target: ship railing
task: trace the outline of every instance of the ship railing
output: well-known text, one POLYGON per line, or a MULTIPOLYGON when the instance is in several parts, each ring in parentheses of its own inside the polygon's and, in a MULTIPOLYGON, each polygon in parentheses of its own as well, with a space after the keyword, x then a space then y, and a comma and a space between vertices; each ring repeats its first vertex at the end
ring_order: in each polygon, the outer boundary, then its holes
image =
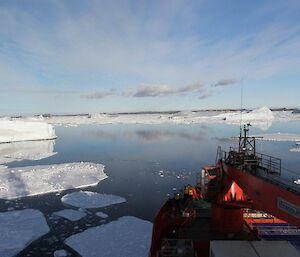
POLYGON ((264 170, 268 173, 274 174, 277 175, 281 175, 281 159, 269 155, 258 153, 256 153, 256 156, 258 160, 258 166, 259 168, 264 170))
POLYGON ((292 181, 287 179, 280 176, 275 175, 270 173, 267 173, 263 170, 258 169, 255 171, 255 175, 260 177, 269 182, 280 186, 281 187, 286 189, 286 190, 294 192, 300 194, 300 186, 298 185, 292 181))
MULTIPOLYGON (((281 175, 281 159, 268 155, 260 153, 250 154, 245 153, 247 152, 240 152, 239 153, 238 148, 230 147, 230 151, 229 152, 223 151, 217 155, 221 157, 219 158, 225 162, 226 162, 230 161, 228 157, 232 155, 233 152, 235 157, 235 161, 237 161, 239 165, 244 166, 244 168, 258 168, 265 171, 266 173, 270 173, 276 175, 281 175)), ((217 152, 220 152, 219 148, 217 152)))
POLYGON ((293 181, 288 179, 281 176, 281 159, 268 155, 260 153, 256 153, 255 155, 248 155, 243 153, 238 152, 237 148, 230 147, 230 151, 236 156, 233 163, 231 163, 232 161, 229 157, 231 152, 222 151, 222 156, 221 160, 227 163, 229 163, 241 168, 246 171, 250 172, 261 178, 288 190, 300 194, 300 186, 293 181))
POLYGON ((189 239, 164 239, 162 243, 162 247, 160 251, 158 256, 161 257, 193 257, 194 255, 194 250, 193 241, 189 239))

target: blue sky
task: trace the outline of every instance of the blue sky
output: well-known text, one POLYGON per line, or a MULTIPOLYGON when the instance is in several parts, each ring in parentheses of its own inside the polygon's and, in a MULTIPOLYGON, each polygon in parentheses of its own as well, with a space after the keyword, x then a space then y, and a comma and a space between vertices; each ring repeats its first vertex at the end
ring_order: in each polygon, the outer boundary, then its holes
POLYGON ((25 1, 1 0, 0 8, 0 114, 62 113, 81 112, 107 112, 161 110, 178 110, 220 108, 239 108, 241 85, 244 89, 244 107, 300 107, 300 0, 256 1, 211 1, 205 0, 175 1, 104 1, 52 0, 47 1, 29 0, 25 1))

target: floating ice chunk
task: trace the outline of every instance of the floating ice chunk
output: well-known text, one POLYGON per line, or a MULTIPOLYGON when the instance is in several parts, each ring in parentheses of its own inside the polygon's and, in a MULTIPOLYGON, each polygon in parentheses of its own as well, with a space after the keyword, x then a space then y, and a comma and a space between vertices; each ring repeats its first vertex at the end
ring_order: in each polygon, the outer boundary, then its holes
POLYGON ((300 153, 300 147, 294 147, 296 148, 291 148, 290 150, 291 152, 295 152, 300 153))
POLYGON ((83 212, 78 211, 70 209, 64 209, 66 210, 61 210, 53 213, 53 215, 54 215, 65 218, 72 221, 76 221, 81 219, 82 218, 86 216, 87 215, 83 212))
POLYGON ((81 191, 79 192, 75 192, 65 195, 61 199, 63 203, 73 206, 90 209, 88 208, 98 208, 107 206, 120 203, 126 202, 126 199, 123 198, 118 196, 107 194, 100 194, 95 192, 85 191, 81 191))
POLYGON ((120 218, 116 221, 111 222, 107 224, 88 229, 82 233, 76 234, 66 239, 65 243, 77 251, 83 257, 134 257, 147 257, 149 252, 152 230, 152 223, 144 220, 129 216, 125 216, 120 218))
POLYGON ((0 143, 4 143, 20 141, 37 140, 52 139, 56 138, 55 132, 52 125, 46 123, 41 121, 15 120, 9 120, 6 118, 2 118, 0 121, 0 143))
POLYGON ((96 215, 99 217, 104 218, 104 219, 108 217, 108 215, 102 212, 96 212, 96 215))
POLYGON ((67 257, 68 255, 67 251, 63 249, 59 250, 56 250, 54 253, 54 257, 67 257))
POLYGON ((9 169, 2 169, 0 173, 0 198, 5 199, 12 199, 20 197, 42 194, 44 193, 60 191, 73 188, 78 188, 95 185, 100 181, 108 177, 104 172, 104 166, 100 164, 88 163, 66 163, 64 164, 49 165, 17 168, 19 170, 9 169))
POLYGON ((0 163, 5 163, 14 161, 29 160, 38 160, 49 157, 56 154, 57 153, 53 152, 54 148, 54 140, 45 140, 41 141, 36 141, 16 142, 10 143, 0 144, 0 163))
POLYGON ((14 256, 28 245, 33 241, 37 239, 43 235, 49 232, 49 228, 45 219, 43 215, 40 211, 31 209, 27 209, 19 211, 0 212, 0 225, 1 229, 0 238, 0 257, 7 257, 14 256))

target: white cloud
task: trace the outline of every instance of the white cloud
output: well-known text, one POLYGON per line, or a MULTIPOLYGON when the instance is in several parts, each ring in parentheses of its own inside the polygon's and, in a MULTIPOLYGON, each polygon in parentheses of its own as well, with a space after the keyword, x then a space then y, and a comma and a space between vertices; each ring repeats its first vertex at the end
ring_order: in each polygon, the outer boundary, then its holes
MULTIPOLYGON (((154 85, 144 86, 131 92, 119 86, 118 90, 123 91, 123 96, 164 96, 197 91, 204 97, 205 93, 201 85, 191 85, 179 89, 169 85, 183 84, 187 81, 198 81, 200 77, 207 85, 221 78, 240 78, 246 75, 248 80, 264 78, 286 71, 300 70, 300 23, 291 24, 280 17, 252 30, 216 40, 206 37, 202 30, 207 24, 208 15, 202 7, 202 1, 188 5, 184 1, 160 2, 159 4, 135 3, 133 8, 128 1, 89 1, 89 4, 81 6, 75 11, 65 2, 55 1, 47 4, 49 15, 45 10, 32 12, 17 6, 2 5, 0 9, 0 35, 3 39, 0 46, 0 70, 1 74, 0 88, 18 87, 50 87, 62 90, 69 87, 89 92, 89 87, 94 88, 97 81, 105 76, 122 78, 117 82, 122 85, 123 80, 129 77, 136 77, 143 81, 151 81, 154 85), (40 22, 40 15, 47 15, 46 22, 40 22), (156 85, 157 81, 164 81, 166 85, 156 85), (196 23, 199 31, 193 30, 196 23)), ((100 85, 100 91, 83 96, 87 98, 100 98, 113 94, 100 85)), ((225 85, 224 82, 214 84, 218 86, 225 85)), ((270 7, 263 12, 272 11, 270 7)), ((245 18, 254 18, 245 14, 245 18)))
POLYGON ((81 96, 82 98, 91 99, 100 99, 108 96, 112 96, 117 95, 117 94, 115 90, 112 90, 108 91, 99 91, 83 94, 81 96))
POLYGON ((213 85, 214 86, 216 87, 221 86, 227 86, 236 84, 238 81, 239 80, 233 79, 222 79, 224 80, 219 80, 218 82, 213 85))
POLYGON ((174 87, 172 87, 168 85, 156 85, 140 86, 136 91, 132 93, 132 96, 137 97, 157 97, 173 95, 195 92, 203 92, 206 90, 203 84, 199 83, 195 83, 190 85, 179 87, 172 86, 174 87))

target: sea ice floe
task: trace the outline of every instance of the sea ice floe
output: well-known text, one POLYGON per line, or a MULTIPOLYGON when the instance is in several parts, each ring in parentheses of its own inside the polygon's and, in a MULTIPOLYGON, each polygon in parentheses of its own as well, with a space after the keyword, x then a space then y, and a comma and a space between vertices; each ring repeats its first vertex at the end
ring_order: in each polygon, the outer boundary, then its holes
POLYGON ((65 218, 71 221, 75 221, 79 220, 87 215, 83 212, 77 211, 78 210, 68 209, 63 209, 65 210, 61 210, 53 213, 53 215, 65 218))
POLYGON ((63 203, 73 206, 83 208, 98 208, 121 203, 126 202, 126 199, 125 199, 121 197, 109 194, 100 194, 95 192, 85 191, 80 191, 64 195, 61 199, 63 203))
POLYGON ((1 169, 0 176, 0 198, 5 199, 12 199, 20 197, 42 194, 52 192, 60 191, 73 188, 80 188, 88 186, 95 185, 100 181, 108 177, 104 172, 104 166, 100 164, 80 162, 82 163, 70 163, 50 165, 37 166, 17 168, 9 168, 1 169))
POLYGON ((104 219, 108 217, 109 216, 105 213, 101 212, 96 212, 96 215, 99 217, 104 218, 104 219))
POLYGON ((59 250, 56 250, 54 253, 54 257, 67 257, 68 255, 67 251, 63 249, 59 250))
POLYGON ((0 237, 0 257, 10 257, 15 255, 23 249, 33 241, 37 239, 43 235, 49 232, 49 228, 45 219, 43 215, 40 211, 31 209, 26 209, 17 211, 1 212, 0 215, 0 226, 1 230, 0 237))
POLYGON ((55 132, 52 126, 43 121, 32 120, 34 119, 28 120, 25 119, 21 120, 11 120, 7 118, 0 118, 0 143, 4 143, 20 141, 37 140, 52 139, 56 138, 55 132))
POLYGON ((74 249, 83 257, 135 257, 147 257, 149 253, 152 230, 152 223, 148 221, 142 220, 135 217, 127 216, 118 219, 118 220, 99 226, 88 229, 83 232, 73 235, 66 239, 65 243, 74 249))

